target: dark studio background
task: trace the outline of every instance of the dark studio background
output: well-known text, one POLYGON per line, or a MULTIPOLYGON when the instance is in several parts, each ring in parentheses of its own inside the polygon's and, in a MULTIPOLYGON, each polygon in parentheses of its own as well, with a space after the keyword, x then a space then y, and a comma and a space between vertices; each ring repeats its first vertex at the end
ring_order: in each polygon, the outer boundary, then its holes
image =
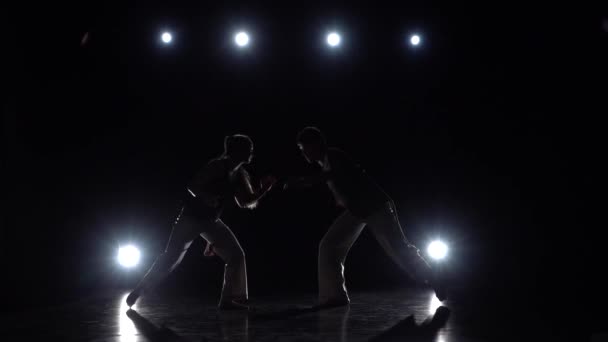
MULTIPOLYGON (((602 9, 539 4, 491 3, 470 5, 407 1, 403 3, 254 5, 196 2, 111 4, 100 2, 24 6, 4 21, 11 32, 5 54, 3 116, 3 196, 2 257, 7 311, 58 303, 110 289, 131 287, 144 269, 125 273, 113 260, 118 244, 131 240, 143 249, 146 267, 164 246, 186 182, 210 158, 220 154, 224 135, 245 132, 255 141, 256 158, 250 169, 253 175, 293 176, 310 171, 296 149, 295 134, 305 125, 319 125, 332 145, 342 148, 362 163, 395 200, 408 237, 423 249, 430 238, 439 235, 451 242, 450 274, 458 299, 489 309, 521 304, 530 306, 524 314, 538 315, 562 328, 600 329, 605 290, 603 249, 599 179, 603 153, 602 99, 606 90, 607 31, 602 30, 602 9), (249 51, 236 51, 231 43, 231 33, 240 26, 250 28, 254 41, 249 51), (345 45, 337 52, 326 50, 321 37, 331 26, 342 30, 345 45), (422 33, 423 43, 419 49, 409 49, 404 36, 415 29, 422 33), (174 31, 174 44, 162 47, 157 37, 164 28, 174 31), (82 47, 79 42, 87 30, 91 39, 82 47)), ((251 296, 316 291, 316 247, 336 213, 328 192, 321 188, 305 192, 274 190, 255 212, 228 209, 224 217, 247 251, 251 296)), ((389 260, 366 231, 353 248, 346 267, 351 290, 378 291, 412 284, 389 260)), ((219 260, 202 257, 203 242, 197 241, 178 272, 162 288, 169 293, 218 294, 222 268, 219 260)))

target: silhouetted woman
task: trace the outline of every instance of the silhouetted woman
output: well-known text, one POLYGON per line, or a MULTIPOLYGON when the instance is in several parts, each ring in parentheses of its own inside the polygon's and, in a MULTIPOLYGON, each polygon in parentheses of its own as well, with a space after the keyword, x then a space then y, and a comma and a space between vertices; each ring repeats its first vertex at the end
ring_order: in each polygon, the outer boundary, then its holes
POLYGON ((227 202, 235 200, 239 207, 254 209, 257 203, 273 186, 275 179, 267 176, 258 188, 253 185, 248 174, 243 165, 250 163, 253 157, 253 144, 250 138, 244 135, 233 135, 225 138, 224 145, 224 153, 219 157, 210 161, 194 178, 187 187, 184 204, 173 226, 166 249, 157 259, 150 269, 126 300, 128 305, 132 306, 140 296, 155 287, 177 267, 191 244, 199 235, 207 241, 206 255, 218 255, 225 263, 224 280, 219 305, 219 309, 247 309, 248 292, 245 256, 243 250, 234 234, 220 219, 223 207, 227 202))

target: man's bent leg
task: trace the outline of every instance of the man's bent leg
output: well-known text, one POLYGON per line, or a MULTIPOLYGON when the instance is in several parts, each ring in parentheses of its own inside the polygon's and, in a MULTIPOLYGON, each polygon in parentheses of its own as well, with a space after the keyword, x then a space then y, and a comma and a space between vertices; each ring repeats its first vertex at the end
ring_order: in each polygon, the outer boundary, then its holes
POLYGON ((365 225, 361 220, 355 217, 350 212, 346 211, 337 218, 322 239, 319 245, 318 268, 319 296, 319 305, 345 305, 349 303, 349 299, 345 283, 344 272, 344 263, 351 247, 358 237, 365 225))
POLYGON ((232 305, 235 302, 246 302, 248 298, 248 292, 245 254, 236 237, 233 233, 221 220, 217 220, 213 226, 205 227, 205 229, 200 235, 207 240, 208 243, 213 245, 213 249, 214 253, 221 257, 225 263, 224 279, 220 301, 220 307, 232 305))

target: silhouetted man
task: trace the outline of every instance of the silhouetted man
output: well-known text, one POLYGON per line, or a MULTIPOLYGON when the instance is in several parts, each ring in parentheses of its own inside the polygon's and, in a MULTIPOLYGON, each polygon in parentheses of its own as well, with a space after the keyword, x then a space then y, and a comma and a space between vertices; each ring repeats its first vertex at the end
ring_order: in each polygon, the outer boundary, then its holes
POLYGON ((393 201, 367 174, 342 151, 327 147, 323 134, 316 127, 306 127, 298 134, 297 143, 307 161, 321 166, 321 172, 317 177, 303 178, 291 183, 286 186, 310 186, 316 183, 326 182, 338 205, 345 208, 344 212, 337 218, 320 242, 318 261, 319 305, 338 306, 350 304, 344 277, 344 264, 349 250, 362 231, 367 226, 391 259, 414 279, 433 286, 438 298, 443 301, 447 296, 436 275, 415 246, 407 240, 400 225, 393 201))

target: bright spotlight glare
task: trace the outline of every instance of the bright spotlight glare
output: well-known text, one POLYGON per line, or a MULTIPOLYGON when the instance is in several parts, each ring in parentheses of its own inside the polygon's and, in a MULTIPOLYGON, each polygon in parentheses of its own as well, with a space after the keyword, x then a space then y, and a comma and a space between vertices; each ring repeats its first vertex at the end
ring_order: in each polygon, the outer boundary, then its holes
POLYGON ((418 35, 412 35, 410 39, 410 43, 414 46, 416 46, 420 44, 421 40, 420 36, 418 35))
POLYGON ((435 293, 432 293, 431 295, 431 299, 429 305, 429 313, 431 314, 435 314, 437 309, 443 305, 441 301, 436 297, 435 293))
POLYGON ((168 32, 164 32, 161 36, 161 40, 166 44, 170 43, 172 40, 172 35, 168 32))
POLYGON ((331 46, 331 47, 335 47, 339 45, 341 41, 341 39, 340 35, 334 32, 333 32, 327 35, 327 44, 331 46))
POLYGON ((235 35, 235 42, 238 46, 243 47, 248 45, 250 39, 248 34, 244 32, 240 32, 235 35))
POLYGON ((136 266, 139 262, 140 258, 140 252, 137 248, 132 245, 128 245, 126 246, 120 247, 118 253, 117 260, 120 265, 124 267, 129 268, 136 266))
MULTIPOLYGON (((119 342, 135 342, 140 340, 139 332, 135 326, 134 321, 127 315, 127 311, 131 308, 127 305, 126 300, 128 293, 127 293, 120 297, 119 308, 117 313, 118 315, 118 326, 119 342)), ((135 309, 137 304, 132 307, 135 309)))
POLYGON ((433 259, 438 260, 444 259, 447 256, 448 248, 446 244, 438 240, 437 240, 430 243, 427 250, 428 253, 433 259))

